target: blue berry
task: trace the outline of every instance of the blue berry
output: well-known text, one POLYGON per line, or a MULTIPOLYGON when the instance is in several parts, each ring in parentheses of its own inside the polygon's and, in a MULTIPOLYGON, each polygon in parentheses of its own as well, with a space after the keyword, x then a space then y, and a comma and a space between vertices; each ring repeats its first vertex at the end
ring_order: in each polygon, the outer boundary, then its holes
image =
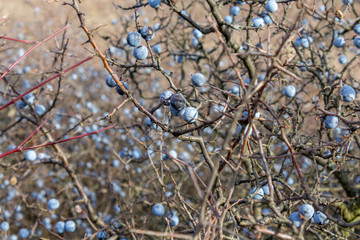
POLYGON ((295 40, 295 45, 298 47, 302 46, 302 42, 301 39, 303 38, 297 37, 295 40))
POLYGON ((152 40, 155 34, 155 33, 152 28, 148 26, 144 26, 141 30, 140 32, 142 37, 147 41, 152 40))
POLYGON ((153 46, 153 51, 158 54, 160 54, 162 50, 161 45, 159 44, 157 44, 153 46))
POLYGON ((285 91, 284 91, 286 96, 290 98, 293 98, 296 94, 296 88, 294 86, 290 85, 285 87, 285 91))
POLYGON ((359 35, 360 33, 360 24, 356 24, 353 29, 355 33, 359 35))
POLYGON ((262 74, 258 75, 258 80, 260 81, 264 81, 264 80, 266 76, 266 74, 262 74))
POLYGON ((184 95, 179 94, 175 94, 171 97, 170 101, 170 105, 176 110, 180 110, 184 109, 186 105, 186 101, 184 97, 182 96, 184 95))
POLYGON ((30 234, 29 230, 25 228, 21 228, 19 231, 19 234, 20 238, 24 239, 28 237, 30 234))
POLYGON ((289 216, 289 220, 292 221, 297 228, 300 227, 302 220, 300 218, 299 212, 294 212, 289 216))
POLYGON ((164 206, 162 204, 158 203, 156 204, 152 207, 152 211, 155 216, 162 216, 164 214, 165 210, 164 206))
POLYGON ((135 58, 139 60, 143 60, 147 58, 148 54, 148 48, 143 45, 137 47, 133 50, 133 54, 135 58))
POLYGON ((171 97, 170 102, 170 110, 172 115, 175 116, 182 116, 185 111, 186 101, 184 97, 180 94, 175 94, 171 97))
POLYGON ((140 150, 136 149, 134 149, 131 154, 134 159, 140 159, 142 156, 142 154, 140 150))
POLYGON ((244 0, 239 0, 235 2, 241 6, 242 6, 246 3, 245 2, 244 0))
POLYGON ((62 234, 64 232, 65 228, 65 222, 61 221, 58 221, 55 225, 55 229, 57 233, 62 234))
POLYGON ((353 42, 355 47, 360 48, 360 37, 356 37, 353 42))
POLYGON ((340 48, 344 46, 345 44, 345 39, 342 37, 339 37, 335 38, 334 42, 334 46, 338 48, 340 48))
POLYGON ((11 234, 9 240, 18 240, 18 239, 17 235, 13 234, 11 234))
POLYGON ((172 91, 166 90, 167 91, 163 91, 160 95, 160 102, 166 101, 165 102, 164 104, 168 106, 170 105, 170 104, 169 100, 165 101, 165 100, 170 98, 174 93, 172 91))
POLYGON ((108 239, 108 238, 107 234, 105 230, 101 231, 96 234, 96 238, 100 240, 104 240, 108 239))
POLYGON ((256 17, 252 19, 252 24, 253 22, 254 27, 258 28, 260 27, 264 27, 264 19, 260 17, 256 17))
POLYGON ((355 100, 356 96, 356 92, 355 91, 352 87, 348 85, 344 85, 342 88, 341 93, 344 101, 349 102, 353 102, 351 101, 355 100))
POLYGON ((348 61, 347 57, 345 56, 347 55, 341 55, 339 58, 339 62, 342 64, 346 64, 348 61))
POLYGON ((184 114, 185 110, 185 108, 178 110, 173 107, 173 105, 170 105, 170 111, 173 116, 182 116, 184 114))
POLYGON ((194 29, 193 32, 193 36, 198 39, 200 39, 203 35, 201 31, 197 29, 194 29))
POLYGON ((327 117, 326 115, 325 122, 325 127, 328 129, 332 129, 336 127, 338 123, 338 118, 336 116, 328 115, 327 117))
POLYGON ((35 108, 35 112, 38 116, 42 116, 46 111, 46 110, 45 106, 44 106, 40 104, 38 105, 36 105, 35 108))
MULTIPOLYGON (((244 135, 247 134, 248 131, 250 131, 249 133, 249 137, 252 133, 252 128, 249 129, 251 130, 248 130, 249 126, 249 125, 248 123, 243 133, 244 135)), ((241 134, 242 126, 243 125, 239 125, 238 128, 238 134, 240 135, 241 134)))
POLYGON ((74 232, 76 229, 76 225, 74 221, 70 220, 68 220, 67 222, 66 220, 65 227, 65 231, 68 232, 74 232))
POLYGON ((266 10, 271 13, 273 13, 277 11, 278 9, 278 5, 276 1, 277 0, 268 0, 266 4, 265 5, 266 10))
POLYGON ((170 219, 170 226, 172 226, 173 227, 178 225, 179 221, 179 219, 177 215, 173 215, 170 219))
POLYGON ((237 96, 238 96, 240 92, 240 88, 238 86, 234 86, 228 91, 231 93, 237 96))
POLYGON ((192 45, 193 47, 197 47, 199 44, 199 40, 197 38, 193 37, 192 40, 192 45))
POLYGON ((60 207, 60 203, 57 199, 53 198, 49 200, 47 204, 50 211, 53 210, 54 210, 60 207))
POLYGON ((224 21, 229 24, 232 24, 233 22, 233 16, 229 15, 227 15, 224 17, 224 21))
POLYGON ((263 15, 263 19, 266 24, 269 25, 273 23, 269 15, 265 15, 264 17, 263 15))
POLYGON ((25 155, 25 159, 29 161, 35 161, 37 159, 37 155, 35 151, 33 150, 30 150, 26 151, 25 155))
POLYGON ((316 224, 323 225, 328 223, 327 216, 323 213, 320 211, 316 211, 313 216, 313 220, 316 224))
POLYGON ((301 38, 301 43, 304 48, 309 48, 310 43, 308 39, 309 38, 303 37, 305 38, 301 38))
POLYGON ((315 211, 313 207, 310 205, 308 204, 304 204, 300 206, 299 211, 300 218, 302 217, 306 219, 310 219, 313 215, 315 211))
POLYGON ((130 32, 127 36, 127 42, 130 46, 135 47, 136 47, 140 44, 141 40, 141 35, 136 31, 132 31, 134 32, 130 32))
POLYGON ((198 116, 198 112, 196 108, 192 107, 188 107, 184 109, 186 110, 185 111, 183 115, 183 119, 188 123, 194 123, 196 120, 198 116))
MULTIPOLYGON (((109 74, 106 79, 106 85, 111 88, 116 87, 117 85, 116 81, 115 81, 111 75, 109 74)), ((115 74, 118 79, 119 79, 118 75, 115 74)))
POLYGON ((157 23, 155 24, 153 29, 156 31, 160 30, 161 26, 161 24, 159 23, 157 23))
MULTIPOLYGON (((253 197, 255 199, 259 199, 257 200, 263 199, 264 193, 262 188, 261 187, 253 197)), ((255 186, 251 188, 250 193, 251 194, 255 193, 255 192, 257 189, 257 187, 255 186)))
POLYGON ((117 159, 116 159, 112 161, 111 165, 116 168, 119 167, 120 167, 120 161, 117 159))
POLYGON ((203 86, 206 82, 206 78, 203 74, 199 73, 196 73, 191 76, 191 78, 192 84, 197 87, 199 87, 203 86))
MULTIPOLYGON (((264 193, 264 195, 268 195, 269 197, 270 193, 269 185, 267 184, 263 186, 262 189, 264 193)), ((273 186, 272 184, 272 191, 274 187, 273 186)))
POLYGON ((353 0, 342 0, 343 4, 348 5, 353 3, 353 0))
POLYGON ((234 16, 238 16, 239 15, 241 10, 240 11, 240 7, 239 7, 235 5, 236 6, 232 6, 230 9, 230 14, 234 16))
POLYGON ((27 107, 27 104, 22 100, 20 100, 17 104, 17 106, 21 109, 25 109, 23 108, 27 107))
MULTIPOLYGON (((116 88, 117 93, 120 95, 124 95, 126 93, 120 88, 121 87, 117 85, 116 88)), ((129 84, 126 82, 121 82, 127 91, 128 89, 129 91, 129 84)))
POLYGON ((10 228, 10 226, 8 222, 7 221, 3 221, 0 225, 1 230, 4 231, 8 231, 10 228))
POLYGON ((153 8, 158 8, 161 4, 161 0, 148 0, 148 4, 153 8))

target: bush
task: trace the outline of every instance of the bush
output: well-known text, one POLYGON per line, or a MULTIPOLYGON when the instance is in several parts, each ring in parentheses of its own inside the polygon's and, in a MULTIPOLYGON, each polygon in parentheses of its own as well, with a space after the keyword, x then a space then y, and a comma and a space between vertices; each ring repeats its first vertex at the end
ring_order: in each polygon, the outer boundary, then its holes
POLYGON ((324 6, 322 1, 229 1, 225 0, 183 1, 166 0, 160 1, 83 1, 30 3, 22 0, 15 0, 8 4, 11 19, 5 14, 0 19, 2 30, 2 63, 0 109, 1 206, 1 238, 27 238, 100 239, 165 238, 266 239, 270 238, 291 239, 356 239, 359 233, 360 205, 358 194, 360 178, 359 152, 360 140, 358 134, 359 123, 357 95, 358 90, 359 22, 358 16, 359 2, 353 1, 328 1, 324 6), (347 56, 343 62, 339 56, 347 56))

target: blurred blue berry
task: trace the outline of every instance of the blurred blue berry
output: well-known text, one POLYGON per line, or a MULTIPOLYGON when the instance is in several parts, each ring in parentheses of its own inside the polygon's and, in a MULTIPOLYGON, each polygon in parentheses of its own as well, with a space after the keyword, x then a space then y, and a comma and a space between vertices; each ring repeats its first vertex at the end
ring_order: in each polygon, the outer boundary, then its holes
POLYGON ((24 239, 28 237, 30 234, 29 230, 25 228, 21 228, 19 231, 19 234, 20 238, 24 239))
POLYGON ((8 222, 7 221, 3 221, 0 225, 1 230, 4 231, 8 231, 10 228, 10 226, 8 222))
POLYGON ((233 22, 233 16, 229 15, 227 15, 224 17, 224 21, 229 24, 232 24, 233 22))
POLYGON ((268 25, 272 24, 273 22, 270 17, 269 15, 264 15, 263 18, 264 22, 268 25))
POLYGON ((252 19, 252 24, 253 22, 254 27, 258 28, 260 27, 264 27, 264 19, 260 17, 256 17, 252 19))
POLYGON ((300 206, 299 211, 300 218, 302 217, 306 219, 310 219, 313 215, 315 211, 313 207, 314 206, 312 206, 308 204, 304 204, 300 206))
POLYGON ((108 239, 108 238, 107 234, 105 230, 101 231, 96 234, 96 238, 100 240, 104 240, 108 239))
POLYGON ((309 40, 307 39, 309 38, 303 37, 305 38, 301 38, 301 43, 304 48, 309 48, 310 44, 309 40))
POLYGON ((177 215, 173 215, 170 219, 170 226, 172 226, 173 227, 178 225, 179 221, 179 219, 177 215))
POLYGON ((356 37, 353 42, 355 47, 360 48, 360 37, 356 37))
MULTIPOLYGON (((121 86, 116 86, 116 90, 119 95, 123 95, 126 93, 119 87, 121 86)), ((121 82, 127 91, 128 89, 129 91, 129 86, 128 82, 121 82)))
POLYGON ((285 91, 284 91, 286 96, 290 98, 293 98, 296 94, 296 88, 294 86, 290 85, 285 87, 285 91))
POLYGON ((345 39, 342 37, 339 37, 335 38, 334 42, 334 46, 338 48, 340 48, 344 46, 345 44, 345 39))
POLYGON ((37 155, 35 151, 33 150, 27 150, 25 154, 25 159, 29 161, 35 161, 37 159, 37 155))
POLYGON ((57 233, 62 234, 64 232, 65 228, 65 223, 62 221, 58 221, 55 225, 55 229, 57 233))
POLYGON ((52 210, 54 210, 60 207, 60 204, 59 200, 55 199, 57 198, 53 198, 49 200, 47 204, 48 205, 48 209, 51 211, 52 210))
MULTIPOLYGON (((259 189, 255 195, 254 194, 253 199, 259 199, 257 200, 263 199, 264 193, 262 188, 259 188, 259 189)), ((253 187, 252 187, 250 191, 250 195, 252 195, 257 189, 257 187, 255 186, 253 187)))
POLYGON ((46 111, 46 110, 45 106, 44 106, 40 104, 39 104, 35 106, 35 112, 38 116, 42 116, 46 111))
POLYGON ((266 10, 271 13, 273 13, 277 11, 278 9, 278 5, 276 1, 277 0, 268 0, 266 4, 265 5, 266 10))
POLYGON ((65 227, 65 231, 68 232, 74 232, 76 229, 76 225, 74 221, 70 220, 68 220, 67 222, 66 220, 65 227))
POLYGON ((343 4, 348 5, 353 3, 353 0, 342 0, 343 4))
POLYGON ((230 14, 234 16, 238 16, 239 15, 241 10, 240 7, 239 7, 235 5, 236 6, 232 6, 230 9, 230 14))
POLYGON ((165 209, 163 205, 159 203, 155 204, 152 208, 152 211, 155 216, 161 216, 165 213, 165 209))
POLYGON ((206 82, 207 81, 205 76, 201 73, 196 73, 191 76, 191 78, 192 84, 197 87, 202 87, 206 82))
POLYGON ((316 224, 323 225, 327 224, 328 222, 326 215, 320 211, 316 211, 313 216, 313 219, 316 224))
POLYGON ((193 36, 198 39, 200 39, 203 35, 201 31, 197 29, 194 29, 193 32, 193 36))
POLYGON ((161 45, 159 44, 157 44, 153 46, 153 51, 158 54, 160 54, 162 50, 161 45))
POLYGON ((341 93, 344 101, 349 102, 353 102, 351 101, 355 100, 356 96, 356 92, 355 91, 352 87, 348 85, 344 85, 342 88, 341 93))
POLYGON ((194 123, 196 120, 198 116, 198 112, 196 108, 192 107, 188 107, 184 109, 186 110, 185 111, 183 115, 183 119, 188 123, 194 123))
POLYGON ((338 123, 338 118, 336 116, 328 115, 327 117, 326 115, 325 122, 325 127, 328 129, 332 129, 336 127, 338 123))
POLYGON ((345 56, 347 55, 341 55, 338 60, 340 60, 338 61, 342 64, 346 64, 348 61, 347 57, 345 56))
POLYGON ((356 24, 353 29, 355 33, 359 35, 360 33, 360 24, 356 24))
POLYGON ((161 4, 161 0, 148 0, 148 4, 153 8, 158 8, 161 4))
POLYGON ((300 218, 299 212, 294 212, 289 216, 289 220, 292 221, 297 228, 300 227, 302 220, 300 218))

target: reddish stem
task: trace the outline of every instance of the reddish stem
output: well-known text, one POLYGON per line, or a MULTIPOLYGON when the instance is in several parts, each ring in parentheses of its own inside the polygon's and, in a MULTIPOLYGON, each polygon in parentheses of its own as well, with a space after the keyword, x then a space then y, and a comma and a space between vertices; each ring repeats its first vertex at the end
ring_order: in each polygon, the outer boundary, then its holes
POLYGON ((17 97, 6 104, 4 106, 0 107, 0 111, 4 109, 10 105, 14 103, 29 93, 45 84, 46 84, 54 79, 71 70, 87 61, 88 61, 94 57, 92 56, 90 56, 85 59, 68 68, 61 72, 48 79, 43 82, 32 88, 26 92, 17 97))
POLYGON ((23 43, 35 43, 35 41, 31 41, 18 39, 8 37, 4 36, 1 36, 0 39, 7 39, 5 40, 15 41, 23 43))
POLYGON ((19 148, 27 142, 39 129, 43 126, 46 121, 47 123, 47 121, 49 117, 48 117, 34 130, 36 131, 33 131, 20 145, 16 148, 19 148))
POLYGON ((68 25, 65 26, 54 33, 46 38, 42 41, 38 43, 27 51, 27 52, 16 61, 0 76, 0 80, 17 64, 31 52, 42 44, 56 35, 62 31, 68 28, 70 26, 68 25))
POLYGON ((84 137, 92 135, 97 134, 108 129, 112 128, 117 124, 114 124, 99 130, 84 134, 76 136, 71 138, 65 139, 60 140, 47 143, 24 148, 20 148, 18 147, 14 149, 0 155, 0 159, 9 155, 13 153, 31 149, 35 149, 38 148, 52 145, 69 141, 84 137))

